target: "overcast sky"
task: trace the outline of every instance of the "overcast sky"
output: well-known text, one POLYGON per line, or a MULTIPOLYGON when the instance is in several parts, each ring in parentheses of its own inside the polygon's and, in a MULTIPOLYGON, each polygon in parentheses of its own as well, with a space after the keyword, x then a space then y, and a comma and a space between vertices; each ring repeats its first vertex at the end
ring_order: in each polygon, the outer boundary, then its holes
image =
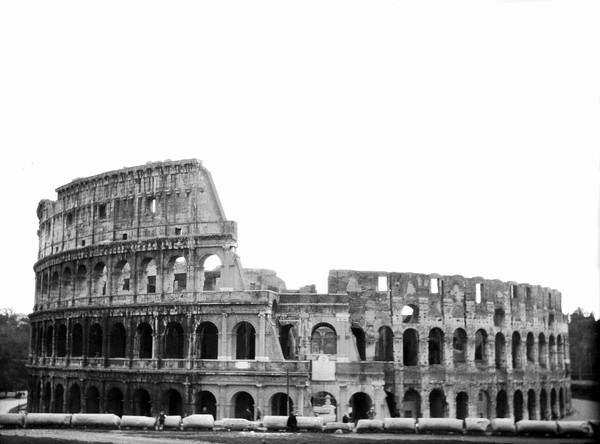
POLYGON ((43 198, 56 199, 55 189, 75 178, 165 159, 200 158, 213 176, 227 217, 238 222, 239 254, 245 267, 274 269, 290 289, 313 283, 324 293, 329 269, 456 274, 542 285, 562 291, 564 313, 580 307, 599 314, 600 66, 600 4, 596 1, 424 1, 174 1, 1 1, 0 6, 0 142, 3 158, 2 184, 3 194, 0 306, 30 313, 34 296, 33 266, 38 251, 36 205, 43 198))

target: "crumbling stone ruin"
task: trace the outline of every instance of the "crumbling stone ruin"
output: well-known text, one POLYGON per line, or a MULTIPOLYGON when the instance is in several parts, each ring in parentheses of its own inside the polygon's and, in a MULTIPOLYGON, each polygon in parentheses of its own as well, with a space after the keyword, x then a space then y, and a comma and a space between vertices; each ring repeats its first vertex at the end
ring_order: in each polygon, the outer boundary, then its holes
POLYGON ((566 317, 561 313, 561 293, 538 285, 432 274, 330 270, 327 294, 316 294, 313 285, 290 291, 274 271, 243 268, 236 252, 237 224, 226 218, 209 172, 196 160, 158 162, 78 179, 57 189, 57 201, 43 200, 38 204, 39 232, 39 256, 34 268, 36 276, 35 304, 31 319, 29 412, 98 412, 154 416, 160 411, 175 415, 209 412, 219 419, 262 415, 285 415, 291 407, 301 415, 321 415, 326 420, 339 420, 349 411, 353 418, 420 417, 547 419, 565 416, 571 405, 566 317))

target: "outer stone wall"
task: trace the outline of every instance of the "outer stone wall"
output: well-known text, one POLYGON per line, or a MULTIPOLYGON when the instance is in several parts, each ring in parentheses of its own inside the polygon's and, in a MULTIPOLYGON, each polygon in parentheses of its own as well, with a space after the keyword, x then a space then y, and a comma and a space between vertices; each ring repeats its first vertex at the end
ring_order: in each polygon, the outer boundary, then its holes
POLYGON ((289 290, 273 270, 254 269, 245 272, 235 251, 237 244, 236 223, 226 219, 209 172, 196 160, 153 163, 77 180, 59 188, 57 201, 42 200, 38 206, 39 236, 35 302, 31 325, 29 410, 33 412, 106 412, 138 415, 210 413, 219 418, 286 414, 291 405, 301 414, 340 419, 351 410, 355 419, 366 418, 373 407, 376 417, 407 416, 549 418, 563 416, 570 408, 570 393, 567 326, 559 292, 535 285, 453 276, 336 270, 330 272, 328 295, 289 290), (216 259, 217 268, 208 267, 209 258, 216 259))

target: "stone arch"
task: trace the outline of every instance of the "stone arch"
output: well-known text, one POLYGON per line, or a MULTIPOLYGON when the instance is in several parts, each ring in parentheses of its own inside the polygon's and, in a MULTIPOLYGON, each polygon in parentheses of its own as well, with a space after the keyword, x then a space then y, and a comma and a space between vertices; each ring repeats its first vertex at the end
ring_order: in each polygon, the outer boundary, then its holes
POLYGON ((404 395, 402 403, 403 409, 403 416, 409 418, 417 418, 421 416, 421 398, 419 393, 415 390, 411 388, 406 391, 404 395))
POLYGON ((88 348, 88 357, 102 357, 102 346, 103 336, 102 327, 98 323, 94 323, 90 328, 89 336, 88 341, 89 341, 88 348))
POLYGON ((142 322, 138 324, 136 331, 138 355, 139 359, 151 359, 153 354, 153 331, 151 326, 146 322, 142 322))
POLYGON ((549 337, 548 345, 549 355, 550 368, 553 369, 556 367, 556 342, 555 338, 553 334, 552 333, 549 337))
POLYGON ((337 354, 337 335, 335 329, 330 324, 320 323, 313 327, 311 338, 311 349, 312 353, 320 353, 332 355, 337 354))
POLYGON ((294 325, 290 324, 280 326, 279 333, 279 341, 282 352, 284 359, 297 359, 297 350, 298 334, 294 325))
POLYGON ((65 324, 59 324, 57 331, 57 348, 56 353, 57 357, 65 357, 67 353, 67 328, 65 324))
POLYGON ((512 335, 511 347, 512 369, 519 369, 522 367, 521 358, 521 337, 519 332, 515 331, 512 335))
POLYGON ((195 414, 211 414, 215 420, 217 416, 217 405, 216 398, 212 392, 204 390, 197 393, 195 401, 195 414))
POLYGON ((528 416, 530 420, 536 419, 537 417, 537 403, 535 390, 531 389, 529 389, 527 393, 527 404, 528 416))
POLYGON ((558 419, 559 413, 557 392, 555 388, 553 387, 550 392, 550 398, 551 400, 550 404, 551 410, 551 419, 554 420, 558 419))
POLYGON ((122 391, 117 387, 113 387, 107 392, 106 405, 106 413, 112 413, 120 417, 123 415, 123 406, 124 402, 123 395, 122 391))
POLYGON ((548 416, 548 399, 546 390, 543 387, 540 392, 540 418, 541 420, 545 420, 549 419, 548 416))
POLYGON ((169 388, 163 392, 161 399, 161 410, 165 412, 166 415, 178 415, 183 416, 183 399, 181 394, 178 389, 173 388, 169 388))
POLYGON ((62 289, 61 292, 64 297, 68 297, 72 295, 73 289, 73 274, 70 267, 66 266, 62 273, 61 285, 62 289))
POLYGON ((238 418, 245 418, 251 420, 255 419, 254 418, 255 401, 251 394, 247 392, 243 391, 239 391, 233 395, 232 399, 232 403, 233 417, 238 418))
POLYGON ((413 304, 407 304, 402 308, 401 313, 403 323, 418 323, 419 319, 419 309, 417 305, 413 304))
POLYGON ((558 392, 559 394, 558 398, 559 402, 559 407, 558 414, 559 412, 559 417, 562 418, 565 416, 565 407, 564 392, 562 387, 560 387, 558 392))
POLYGON ((63 413, 64 397, 64 388, 62 384, 58 384, 55 386, 54 393, 54 405, 53 412, 56 413, 63 413))
POLYGON ((444 334, 442 330, 438 328, 434 328, 429 331, 428 345, 429 365, 443 364, 444 360, 443 352, 444 348, 444 334))
POLYGON ((115 273, 113 277, 114 285, 113 293, 120 294, 130 294, 132 289, 131 280, 131 266, 127 260, 120 260, 115 267, 115 273))
POLYGON ((269 403, 271 410, 271 415, 280 416, 288 416, 293 410, 293 402, 291 398, 285 393, 278 392, 274 394, 271 398, 269 403))
POLYGON ((202 287, 202 291, 217 291, 219 288, 219 284, 221 276, 221 271, 223 267, 223 259, 218 254, 212 253, 201 258, 200 262, 202 273, 201 279, 202 287))
POLYGON ((499 308, 496 308, 494 312, 493 322, 495 327, 501 327, 504 325, 505 319, 505 313, 503 309, 499 308))
POLYGON ((419 341, 418 332, 414 329, 408 329, 403 332, 403 365, 408 366, 417 366, 419 363, 419 341))
POLYGON ((502 333, 498 332, 495 337, 495 365, 496 369, 502 369, 506 368, 506 343, 504 335, 502 333))
POLYGON ((465 330, 461 328, 456 328, 453 333, 453 363, 465 363, 466 361, 467 339, 467 335, 465 330))
POLYGON ((176 292, 183 292, 187 291, 188 265, 186 258, 183 254, 179 254, 179 255, 171 257, 166 268, 167 273, 165 279, 166 287, 165 292, 169 293, 176 292))
POLYGON ((310 400, 313 408, 314 415, 323 416, 324 422, 327 417, 332 418, 337 418, 337 401, 335 397, 330 393, 325 391, 319 391, 312 396, 310 400))
POLYGON ((81 410, 81 391, 79 385, 75 382, 69 389, 68 393, 67 404, 67 413, 79 413, 81 410))
POLYGON ((382 326, 379 330, 379 334, 378 339, 376 344, 376 348, 375 361, 394 361, 393 342, 393 333, 390 327, 386 326, 382 326))
MULTIPOLYGON (((354 337, 357 350, 359 357, 360 361, 366 361, 366 337, 365 333, 363 329, 357 326, 352 326, 351 330, 354 337)), ((318 353, 319 351, 317 347, 316 351, 312 348, 312 353, 318 353)))
POLYGON ((148 391, 143 388, 139 388, 134 392, 133 399, 133 407, 134 415, 139 416, 145 416, 152 417, 152 404, 151 397, 148 391))
POLYGON ((60 279, 59 274, 56 270, 55 272, 53 272, 51 276, 50 289, 50 299, 57 299, 59 294, 60 283, 60 279))
POLYGON ((488 336, 486 331, 484 329, 480 329, 476 331, 475 338, 475 362, 480 363, 487 363, 488 358, 487 354, 487 340, 488 336))
POLYGON ((51 386, 50 382, 46 382, 44 386, 43 393, 42 404, 43 412, 48 413, 51 411, 51 386))
POLYGON ((138 287, 138 292, 144 292, 148 294, 152 294, 157 292, 157 268, 156 261, 151 257, 145 257, 141 262, 140 284, 138 287))
POLYGON ((564 344, 562 336, 559 334, 557 337, 557 352, 558 364, 561 370, 564 366, 565 354, 564 348, 564 344))
POLYGON ((515 422, 523 419, 524 400, 523 397, 521 390, 517 390, 514 392, 513 399, 513 406, 515 422))
POLYGON ((126 358, 126 330, 122 323, 118 322, 113 324, 110 331, 109 340, 109 349, 108 353, 110 358, 126 358))
POLYGON ((456 418, 463 420, 468 417, 468 408, 469 404, 468 393, 462 391, 457 394, 456 399, 456 418))
POLYGON ((490 401, 488 393, 484 390, 479 390, 477 398, 477 417, 482 418, 490 418, 490 401))
POLYGON ((356 392, 350 397, 349 404, 352 410, 353 420, 357 421, 361 419, 368 419, 368 412, 373 405, 372 401, 369 395, 363 392, 356 392))
POLYGON ((505 390, 501 390, 497 392, 496 401, 496 418, 505 418, 509 416, 508 398, 505 390))
POLYGON ((253 325, 247 321, 243 321, 234 326, 235 348, 235 353, 236 359, 247 360, 251 360, 255 359, 256 343, 255 345, 256 337, 256 331, 253 325))
POLYGON ((168 323, 165 330, 164 339, 163 355, 165 359, 184 359, 184 330, 182 326, 179 322, 173 321, 168 323))
POLYGON ((73 327, 72 337, 71 354, 72 357, 81 357, 83 354, 83 329, 80 323, 76 323, 73 327))
POLYGON ((205 321, 198 326, 196 331, 197 349, 197 355, 199 359, 218 359, 218 340, 219 336, 217 327, 211 322, 205 321))
POLYGON ((80 298, 87 296, 87 269, 84 264, 80 264, 77 269, 77 272, 75 280, 75 291, 76 297, 80 298))
POLYGON ((107 294, 107 287, 106 289, 107 281, 107 268, 104 262, 98 262, 95 266, 93 270, 92 279, 92 292, 93 296, 102 296, 107 294))
POLYGON ((447 406, 446 397, 442 389, 436 388, 431 391, 429 396, 430 412, 430 418, 442 418, 447 417, 447 406))
POLYGON ((100 413, 100 395, 98 390, 95 386, 91 386, 87 388, 85 398, 85 403, 86 413, 100 413))
POLYGON ((54 329, 52 325, 51 325, 46 328, 46 338, 45 336, 46 344, 46 356, 49 357, 53 355, 53 345, 54 329))
POLYGON ((547 347, 544 333, 540 333, 538 337, 538 353, 539 365, 542 367, 546 367, 547 359, 547 347))

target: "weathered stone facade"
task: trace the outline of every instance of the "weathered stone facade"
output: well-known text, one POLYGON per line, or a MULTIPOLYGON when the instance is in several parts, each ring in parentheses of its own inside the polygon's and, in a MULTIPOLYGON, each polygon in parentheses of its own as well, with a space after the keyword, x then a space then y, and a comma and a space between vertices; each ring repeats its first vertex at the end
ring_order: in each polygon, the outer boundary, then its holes
POLYGON ((151 163, 76 180, 57 189, 58 200, 39 202, 39 258, 34 267, 36 275, 35 305, 31 323, 29 411, 35 412, 106 412, 153 415, 160 411, 186 415, 206 410, 219 418, 264 414, 286 414, 289 401, 300 414, 340 419, 344 412, 353 411, 355 418, 365 417, 372 406, 378 416, 551 418, 563 416, 570 408, 567 322, 561 311, 561 293, 539 286, 457 276, 330 270, 328 294, 316 294, 311 286, 289 291, 272 270, 244 270, 236 253, 237 225, 225 216, 209 172, 196 160, 151 163), (217 257, 219 265, 213 269, 204 266, 217 257))

